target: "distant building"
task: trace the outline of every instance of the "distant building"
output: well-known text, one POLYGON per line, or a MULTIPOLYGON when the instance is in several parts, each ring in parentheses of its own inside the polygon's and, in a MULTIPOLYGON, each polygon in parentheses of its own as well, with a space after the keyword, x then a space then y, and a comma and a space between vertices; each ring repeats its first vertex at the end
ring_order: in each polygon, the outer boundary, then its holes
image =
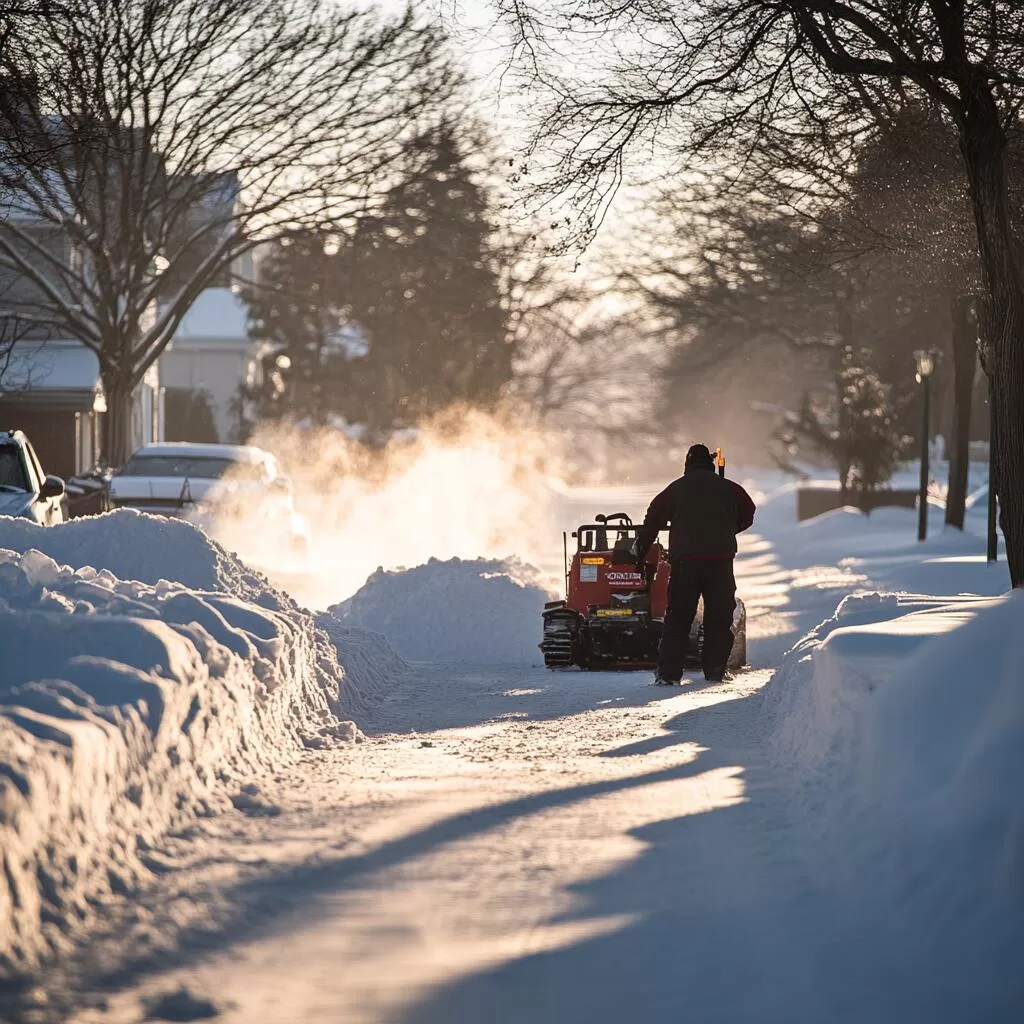
MULTIPOLYGON (((67 477, 92 470, 99 460, 104 417, 107 410, 96 354, 58 325, 60 319, 52 314, 51 300, 29 274, 23 272, 17 262, 9 260, 0 269, 0 416, 4 429, 22 429, 29 436, 47 472, 67 477)), ((40 270, 52 290, 71 306, 83 299, 74 292, 74 274, 61 274, 62 267, 80 271, 87 266, 87 258, 61 223, 76 214, 62 175, 50 170, 47 188, 30 188, 14 179, 0 188, 0 217, 20 241, 19 261, 40 270)), ((129 439, 135 446, 161 439, 162 407, 158 367, 150 369, 133 394, 129 439)), ((38 123, 57 148, 68 140, 64 119, 56 116, 43 116, 38 123)))
MULTIPOLYGON (((160 360, 161 381, 166 390, 168 440, 233 442, 241 439, 240 391, 252 373, 257 354, 247 332, 247 307, 237 294, 238 285, 253 280, 253 255, 248 253, 220 271, 192 305, 160 360), (207 436, 208 424, 199 421, 197 413, 205 404, 212 419, 216 436, 207 436)), ((202 183, 204 199, 196 203, 180 229, 189 238, 206 225, 229 224, 241 198, 238 174, 228 171, 209 175, 202 183)), ((178 257, 179 274, 168 274, 161 287, 164 297, 172 295, 180 288, 218 240, 213 232, 187 247, 188 260, 178 257)))
MULTIPOLYGON (((98 461, 106 406, 95 354, 38 315, 47 306, 31 280, 10 267, 0 271, 0 355, 7 350, 4 336, 16 331, 18 339, 9 367, 0 358, 0 420, 6 428, 24 428, 40 452, 45 452, 55 473, 71 475, 89 470, 98 461)), ((171 439, 232 440, 238 432, 237 398, 254 361, 246 327, 246 308, 231 288, 233 281, 252 279, 252 258, 246 255, 214 277, 186 315, 167 350, 149 370, 134 395, 130 440, 132 447, 164 439, 166 390, 170 389, 171 407, 177 414, 171 439), (206 402, 207 429, 217 436, 191 438, 180 411, 196 408, 206 402)), ((178 257, 161 282, 161 292, 151 310, 151 316, 189 281, 220 237, 221 225, 229 226, 241 194, 237 173, 227 172, 204 176, 199 200, 176 228, 187 241, 198 234, 202 241, 171 244, 178 257), (204 223, 214 230, 202 236, 204 223)), ((77 257, 68 234, 55 225, 55 220, 9 190, 0 195, 0 217, 11 223, 56 265, 75 266, 77 257)), ((168 177, 168 187, 195 187, 195 179, 168 177)), ((25 261, 43 259, 27 246, 25 261)))
MULTIPOLYGON (((190 392, 195 396, 205 396, 212 414, 218 441, 227 442, 238 440, 240 425, 239 399, 241 387, 251 373, 256 358, 255 347, 247 334, 247 306, 229 287, 215 287, 203 291, 182 322, 171 343, 160 359, 160 377, 169 398, 171 389, 190 392)), ((169 416, 167 440, 206 440, 189 435, 189 425, 173 421, 169 416)), ((169 403, 168 408, 182 408, 181 403, 169 403)))
MULTIPOLYGON (((66 478, 89 472, 99 461, 103 417, 107 409, 96 354, 74 340, 48 339, 44 341, 22 340, 17 343, 0 379, 0 423, 3 429, 21 429, 30 437, 46 471, 66 478)), ((131 438, 133 448, 161 438, 162 412, 158 368, 153 366, 133 396, 131 438)))

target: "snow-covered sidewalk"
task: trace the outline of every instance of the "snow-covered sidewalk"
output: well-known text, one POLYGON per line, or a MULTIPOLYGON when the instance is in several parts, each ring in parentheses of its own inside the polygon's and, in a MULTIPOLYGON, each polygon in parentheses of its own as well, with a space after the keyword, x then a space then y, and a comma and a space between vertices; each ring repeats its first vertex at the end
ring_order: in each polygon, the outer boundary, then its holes
MULTIPOLYGON (((259 848, 278 857, 229 884, 225 916, 204 921, 200 943, 181 943, 173 967, 116 996, 103 1011, 81 1012, 75 1021, 136 1021, 143 1008, 182 988, 214 1003, 225 1021, 314 1022, 447 1021, 619 1021, 643 1006, 643 1020, 672 1021, 685 1008, 720 1006, 724 1020, 768 997, 782 970, 797 985, 815 945, 792 933, 783 915, 801 865, 775 862, 777 823, 768 831, 746 811, 749 784, 760 785, 762 767, 745 741, 755 738, 753 696, 769 673, 752 673, 733 685, 688 692, 653 690, 638 674, 552 674, 535 668, 424 669, 388 710, 403 732, 373 736, 355 752, 327 752, 287 775, 282 817, 262 824, 259 848), (297 831, 307 838, 302 857, 289 860, 285 836, 295 845, 297 831), (726 894, 732 925, 719 920, 714 894, 726 894), (774 943, 762 943, 766 915, 776 920, 774 943), (739 992, 734 978, 747 967, 754 975, 739 992)), ((144 960, 129 967, 130 974, 153 965, 144 960)))

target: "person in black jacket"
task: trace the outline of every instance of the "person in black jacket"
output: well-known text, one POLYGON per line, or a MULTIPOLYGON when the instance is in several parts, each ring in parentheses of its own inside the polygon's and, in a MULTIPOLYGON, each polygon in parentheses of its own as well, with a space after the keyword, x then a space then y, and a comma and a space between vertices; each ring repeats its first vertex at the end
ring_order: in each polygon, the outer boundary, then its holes
POLYGON ((686 658, 690 631, 701 596, 704 600, 704 639, 702 665, 707 681, 721 681, 727 677, 726 667, 733 641, 732 625, 736 588, 733 564, 737 549, 736 535, 752 526, 756 507, 747 492, 738 484, 717 475, 713 458, 707 446, 696 444, 687 451, 683 476, 670 484, 652 500, 637 539, 637 562, 642 567, 651 544, 670 522, 668 555, 671 566, 667 607, 655 681, 663 686, 680 683, 686 658))

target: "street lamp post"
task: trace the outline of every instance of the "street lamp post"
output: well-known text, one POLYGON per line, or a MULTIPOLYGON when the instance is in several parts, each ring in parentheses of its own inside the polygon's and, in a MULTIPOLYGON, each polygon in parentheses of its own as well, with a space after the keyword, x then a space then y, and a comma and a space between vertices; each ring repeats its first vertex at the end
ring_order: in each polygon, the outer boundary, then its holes
POLYGON ((929 473, 930 387, 930 381, 934 368, 935 361, 932 352, 927 350, 917 350, 915 354, 917 369, 917 380, 923 387, 923 410, 921 440, 921 460, 919 494, 918 539, 923 542, 927 537, 927 496, 929 473))

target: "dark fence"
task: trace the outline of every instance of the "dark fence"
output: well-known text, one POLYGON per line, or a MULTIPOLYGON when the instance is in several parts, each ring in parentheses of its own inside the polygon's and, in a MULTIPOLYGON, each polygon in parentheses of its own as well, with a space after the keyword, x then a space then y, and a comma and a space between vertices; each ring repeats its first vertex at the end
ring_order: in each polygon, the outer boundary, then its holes
POLYGON ((797 517, 799 521, 804 521, 845 505, 856 507, 867 513, 875 509, 885 507, 900 507, 914 509, 917 504, 918 493, 916 489, 895 489, 881 490, 861 495, 849 495, 844 502, 837 489, 816 487, 804 487, 797 490, 797 517))

